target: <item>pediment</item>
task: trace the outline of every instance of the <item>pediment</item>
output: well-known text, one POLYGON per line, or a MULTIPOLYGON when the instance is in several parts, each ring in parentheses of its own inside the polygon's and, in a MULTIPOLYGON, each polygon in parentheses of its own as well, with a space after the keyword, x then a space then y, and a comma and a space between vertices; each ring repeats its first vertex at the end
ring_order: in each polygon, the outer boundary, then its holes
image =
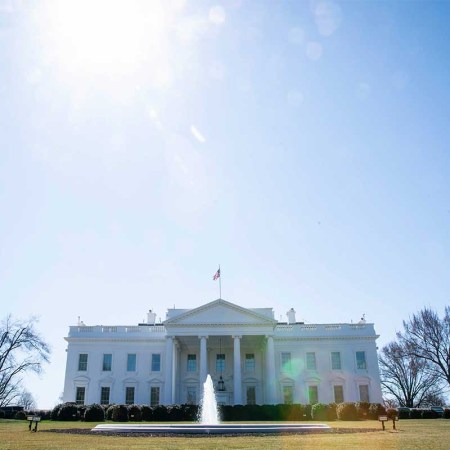
POLYGON ((222 299, 219 299, 197 308, 191 309, 165 321, 164 325, 168 326, 172 325, 176 326, 183 325, 225 325, 229 324, 238 325, 274 325, 276 321, 253 310, 247 309, 229 302, 222 299))

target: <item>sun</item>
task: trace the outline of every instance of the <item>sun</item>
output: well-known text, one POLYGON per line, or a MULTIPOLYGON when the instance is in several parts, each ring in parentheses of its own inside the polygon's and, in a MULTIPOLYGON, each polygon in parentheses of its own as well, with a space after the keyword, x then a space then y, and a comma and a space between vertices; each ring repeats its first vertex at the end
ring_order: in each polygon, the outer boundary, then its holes
POLYGON ((69 0, 47 2, 40 21, 46 38, 44 43, 49 47, 51 55, 68 71, 77 74, 108 73, 112 75, 132 73, 138 70, 143 64, 160 65, 167 57, 167 39, 168 17, 164 2, 159 0, 141 1, 94 0, 69 0))

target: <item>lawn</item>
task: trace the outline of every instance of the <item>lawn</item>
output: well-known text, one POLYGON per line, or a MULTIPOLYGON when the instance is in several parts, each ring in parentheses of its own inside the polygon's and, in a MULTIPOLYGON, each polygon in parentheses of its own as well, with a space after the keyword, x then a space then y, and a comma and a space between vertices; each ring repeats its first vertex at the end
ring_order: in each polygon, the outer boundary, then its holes
POLYGON ((435 419, 433 420, 405 420, 397 423, 397 430, 392 430, 392 424, 388 423, 386 432, 381 431, 381 424, 375 421, 341 422, 330 422, 329 425, 334 428, 358 428, 362 431, 349 434, 285 435, 230 437, 120 437, 80 435, 65 433, 48 433, 41 430, 55 429, 84 428, 91 429, 96 423, 71 422, 57 422, 45 421, 39 424, 38 433, 28 431, 28 422, 22 421, 0 420, 0 449, 84 449, 187 449, 191 450, 202 449, 252 449, 261 448, 265 450, 280 449, 318 449, 411 450, 447 450, 450 446, 450 420, 435 419), (373 432, 362 432, 363 428, 377 430, 373 432))

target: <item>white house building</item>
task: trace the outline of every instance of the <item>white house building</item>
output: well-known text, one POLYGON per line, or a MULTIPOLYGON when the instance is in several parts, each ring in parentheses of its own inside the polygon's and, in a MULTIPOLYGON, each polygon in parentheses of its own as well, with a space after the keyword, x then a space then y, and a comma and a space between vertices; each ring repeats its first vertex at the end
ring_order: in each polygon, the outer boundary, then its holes
POLYGON ((64 401, 83 403, 169 404, 198 403, 207 374, 211 375, 215 386, 219 403, 228 404, 326 403, 348 401, 382 402, 376 343, 377 336, 373 325, 362 320, 358 323, 306 324, 296 321, 293 308, 287 314, 288 322, 277 322, 271 308, 245 308, 221 299, 191 309, 170 309, 164 322, 157 324, 155 314, 149 311, 147 322, 132 326, 86 326, 81 322, 69 330, 64 391, 64 401))

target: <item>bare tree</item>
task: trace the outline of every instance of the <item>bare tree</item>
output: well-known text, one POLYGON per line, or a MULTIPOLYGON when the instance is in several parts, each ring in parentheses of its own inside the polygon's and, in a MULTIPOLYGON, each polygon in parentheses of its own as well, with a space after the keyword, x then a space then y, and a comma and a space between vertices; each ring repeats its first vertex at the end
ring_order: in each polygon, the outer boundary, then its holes
POLYGON ((440 376, 433 371, 429 369, 430 363, 426 360, 422 359, 410 354, 404 346, 396 342, 392 342, 382 348, 379 357, 379 363, 382 389, 387 397, 392 396, 400 406, 413 407, 429 406, 430 399, 436 398, 442 395, 443 390, 440 376))
POLYGON ((433 370, 440 378, 450 385, 450 307, 446 306, 444 316, 441 320, 436 312, 430 309, 426 308, 422 310, 408 321, 403 321, 404 329, 404 333, 398 333, 398 337, 404 347, 408 350, 409 354, 415 357, 430 362, 430 370, 433 370))
POLYGON ((23 375, 28 372, 40 373, 42 370, 42 364, 49 361, 50 350, 48 345, 40 336, 35 329, 34 325, 36 321, 34 318, 27 321, 14 321, 9 314, 0 325, 0 406, 6 406, 12 403, 17 403, 22 392, 22 388, 21 384, 23 375))
POLYGON ((37 408, 36 407, 36 403, 33 396, 29 391, 25 390, 23 390, 20 395, 19 399, 18 400, 18 405, 23 406, 25 410, 29 410, 37 408))

